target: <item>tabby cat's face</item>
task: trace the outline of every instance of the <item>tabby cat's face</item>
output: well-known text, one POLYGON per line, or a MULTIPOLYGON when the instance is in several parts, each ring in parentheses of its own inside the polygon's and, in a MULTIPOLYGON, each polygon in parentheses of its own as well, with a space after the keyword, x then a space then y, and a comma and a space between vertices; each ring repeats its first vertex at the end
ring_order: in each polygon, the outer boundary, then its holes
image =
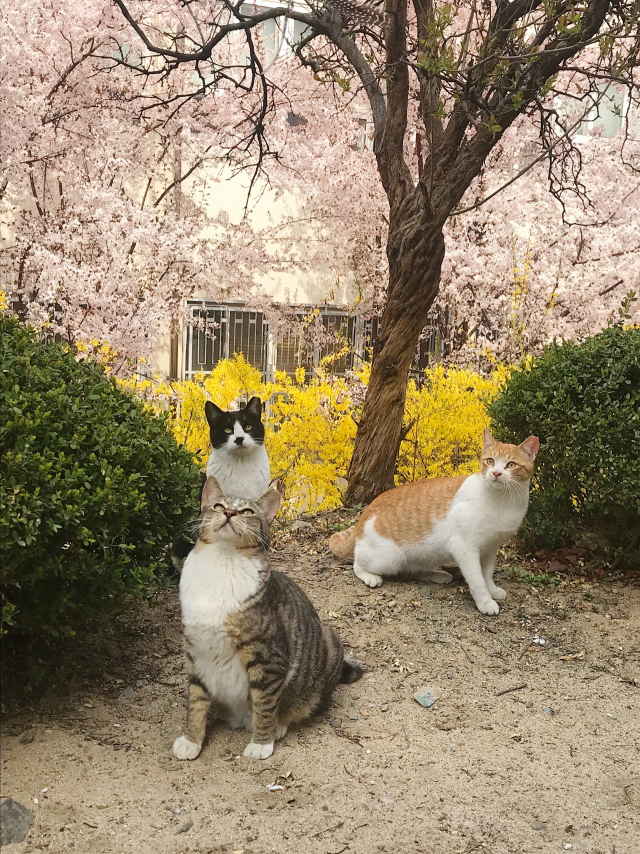
POLYGON ((225 412, 209 400, 205 405, 205 412, 210 429, 211 444, 214 449, 240 455, 244 454, 251 448, 262 444, 264 439, 264 426, 261 420, 261 400, 257 397, 252 397, 245 407, 239 411, 225 412))
POLYGON ((531 478, 533 470, 533 464, 539 449, 539 440, 532 435, 519 445, 508 444, 497 442, 486 428, 485 430, 481 466, 482 476, 496 488, 503 489, 516 489, 531 478))
POLYGON ((268 490, 257 502, 225 496, 215 478, 209 476, 203 490, 202 501, 203 514, 198 537, 205 543, 227 543, 237 548, 258 548, 268 549, 270 542, 270 525, 280 505, 280 495, 274 490, 268 490))

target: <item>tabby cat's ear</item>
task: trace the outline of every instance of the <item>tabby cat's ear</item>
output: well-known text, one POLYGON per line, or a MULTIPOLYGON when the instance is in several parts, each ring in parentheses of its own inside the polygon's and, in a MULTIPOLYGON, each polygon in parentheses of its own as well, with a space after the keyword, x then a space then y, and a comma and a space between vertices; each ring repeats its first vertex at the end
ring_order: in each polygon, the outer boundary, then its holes
POLYGON ((201 502, 203 508, 206 507, 210 507, 225 496, 218 482, 215 477, 210 476, 207 479, 203 490, 201 502))
POLYGON ((496 444, 496 441, 488 429, 485 426, 483 433, 483 450, 496 444))
POLYGON ((205 413, 208 423, 212 427, 222 419, 227 419, 226 413, 211 401, 207 401, 205 404, 205 413))
POLYGON ((281 502, 281 495, 273 489, 269 489, 258 501, 257 504, 264 516, 268 524, 270 524, 278 512, 281 502))
POLYGON ((253 396, 246 405, 244 411, 245 413, 253 416, 259 420, 261 419, 262 411, 262 407, 260 398, 256 396, 253 396))
POLYGON ((519 447, 531 460, 534 460, 538 453, 540 444, 538 438, 534 436, 530 436, 520 444, 519 447))

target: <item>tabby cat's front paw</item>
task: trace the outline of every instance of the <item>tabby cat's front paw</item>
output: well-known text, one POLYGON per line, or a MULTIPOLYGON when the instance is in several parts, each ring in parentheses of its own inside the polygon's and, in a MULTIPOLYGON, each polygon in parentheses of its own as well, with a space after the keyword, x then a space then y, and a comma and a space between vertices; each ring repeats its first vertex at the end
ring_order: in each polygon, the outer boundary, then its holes
POLYGON ((244 750, 244 756, 253 759, 267 759, 272 755, 274 748, 274 741, 266 744, 258 744, 251 741, 244 750))
POLYGON ((173 746, 173 755, 179 760, 193 760, 198 757, 201 751, 201 746, 184 736, 181 736, 175 740, 173 746))

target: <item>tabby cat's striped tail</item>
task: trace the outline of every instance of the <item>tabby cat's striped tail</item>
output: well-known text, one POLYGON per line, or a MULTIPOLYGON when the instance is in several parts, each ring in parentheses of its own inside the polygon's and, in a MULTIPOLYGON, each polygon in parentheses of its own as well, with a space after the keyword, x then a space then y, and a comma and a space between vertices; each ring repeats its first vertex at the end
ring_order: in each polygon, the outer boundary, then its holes
POLYGON ((329 543, 329 547, 334 556, 340 560, 344 560, 353 558, 355 549, 356 535, 355 524, 349 528, 343 531, 337 532, 331 536, 329 543))
POLYGON ((350 684, 360 679, 364 671, 362 664, 358 661, 346 655, 343 661, 340 682, 344 684, 350 684))

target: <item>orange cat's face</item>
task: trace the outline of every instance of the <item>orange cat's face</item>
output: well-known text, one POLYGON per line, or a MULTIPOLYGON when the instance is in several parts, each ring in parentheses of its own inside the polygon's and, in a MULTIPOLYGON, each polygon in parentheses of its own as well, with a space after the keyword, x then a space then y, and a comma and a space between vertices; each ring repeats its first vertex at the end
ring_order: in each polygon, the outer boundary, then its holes
POLYGON ((519 445, 505 444, 496 441, 485 427, 481 467, 481 475, 498 488, 508 488, 529 480, 533 471, 533 463, 539 449, 539 440, 532 435, 519 445))

